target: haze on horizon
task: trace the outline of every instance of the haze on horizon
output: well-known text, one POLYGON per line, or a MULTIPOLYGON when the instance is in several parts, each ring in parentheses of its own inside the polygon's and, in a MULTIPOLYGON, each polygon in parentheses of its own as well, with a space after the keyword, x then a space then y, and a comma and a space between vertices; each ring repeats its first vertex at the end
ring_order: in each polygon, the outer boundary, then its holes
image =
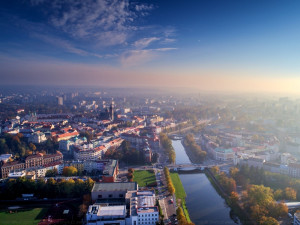
POLYGON ((95 85, 111 87, 158 87, 195 89, 203 91, 256 92, 300 94, 300 41, 300 26, 299 1, 284 2, 279 0, 265 1, 245 1, 231 0, 191 1, 187 3, 182 1, 120 1, 92 0, 80 1, 56 0, 52 1, 40 0, 23 1, 19 0, 13 1, 5 0, 0 2, 0 27, 1 31, 0 42, 0 85, 61 85, 76 86, 95 85))

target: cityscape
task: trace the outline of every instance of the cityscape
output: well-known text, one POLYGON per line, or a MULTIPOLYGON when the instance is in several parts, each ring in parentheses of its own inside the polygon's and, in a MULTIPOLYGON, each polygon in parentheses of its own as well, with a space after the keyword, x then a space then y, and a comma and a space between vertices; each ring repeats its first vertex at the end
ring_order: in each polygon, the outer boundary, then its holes
POLYGON ((296 1, 284 2, 279 0, 245 1, 232 0, 192 1, 73 0, 48 0, 14 1, 5 0, 0 3, 0 75, 0 224, 7 225, 31 224, 42 225, 67 224, 98 225, 221 225, 225 224, 256 225, 279 225, 300 224, 300 129, 299 30, 300 17, 298 11, 300 3, 296 1))

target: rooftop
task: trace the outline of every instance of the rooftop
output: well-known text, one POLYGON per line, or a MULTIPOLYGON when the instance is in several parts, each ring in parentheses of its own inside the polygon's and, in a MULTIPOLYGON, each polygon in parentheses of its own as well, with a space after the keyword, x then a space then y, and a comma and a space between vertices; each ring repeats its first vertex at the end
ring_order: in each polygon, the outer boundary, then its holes
POLYGON ((103 217, 125 217, 126 215, 126 205, 122 205, 118 206, 104 206, 100 207, 99 211, 98 211, 97 215, 103 217))
POLYGON ((93 188, 92 191, 92 192, 99 191, 114 191, 125 190, 123 191, 130 190, 137 190, 138 188, 138 186, 136 182, 121 182, 115 183, 111 182, 113 183, 95 183, 93 188))

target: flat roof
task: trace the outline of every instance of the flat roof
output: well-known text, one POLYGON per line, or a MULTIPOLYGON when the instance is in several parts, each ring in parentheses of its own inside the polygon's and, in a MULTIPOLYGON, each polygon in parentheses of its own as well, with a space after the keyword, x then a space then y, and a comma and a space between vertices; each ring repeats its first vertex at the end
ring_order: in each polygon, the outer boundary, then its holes
POLYGON ((137 190, 138 188, 138 186, 136 182, 118 182, 116 183, 113 182, 109 183, 95 183, 93 187, 92 192, 101 191, 126 191, 137 190))
POLYGON ((107 217, 107 216, 112 217, 125 217, 126 215, 126 205, 123 205, 119 206, 104 206, 100 207, 100 208, 97 214, 98 216, 107 217))

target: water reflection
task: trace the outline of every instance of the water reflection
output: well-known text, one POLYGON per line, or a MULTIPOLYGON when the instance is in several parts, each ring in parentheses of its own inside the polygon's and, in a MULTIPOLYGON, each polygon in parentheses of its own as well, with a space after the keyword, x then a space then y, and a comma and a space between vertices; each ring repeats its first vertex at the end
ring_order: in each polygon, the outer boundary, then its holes
MULTIPOLYGON (((180 178, 187 194, 186 202, 191 219, 195 224, 206 224, 210 225, 227 224, 238 224, 238 220, 236 218, 232 213, 230 209, 226 204, 224 200, 216 191, 204 173, 200 173, 198 174, 180 174, 180 178)), ((181 141, 175 140, 177 141, 172 141, 172 143, 176 153, 176 164, 186 164, 191 162, 185 152, 184 148, 181 143, 181 141)))

